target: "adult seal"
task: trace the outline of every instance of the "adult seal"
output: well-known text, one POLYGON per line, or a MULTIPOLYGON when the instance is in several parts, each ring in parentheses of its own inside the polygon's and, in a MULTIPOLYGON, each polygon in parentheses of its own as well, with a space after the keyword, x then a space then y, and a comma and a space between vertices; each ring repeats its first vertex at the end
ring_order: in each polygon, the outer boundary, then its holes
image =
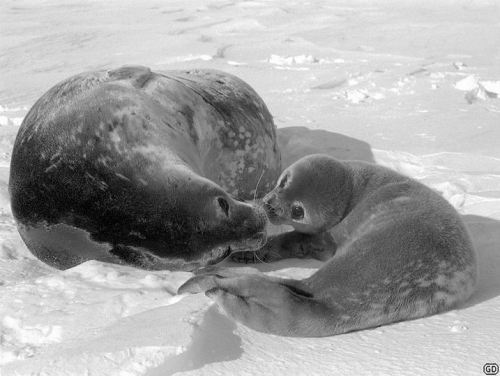
POLYGON ((314 257, 328 260, 313 276, 302 280, 279 279, 258 274, 236 276, 226 272, 199 274, 180 287, 179 293, 204 291, 220 305, 228 315, 256 330, 287 336, 327 336, 430 315, 457 307, 472 295, 476 281, 476 257, 469 235, 459 215, 451 205, 437 193, 416 181, 384 167, 361 162, 341 162, 324 155, 312 155, 297 161, 282 173, 275 188, 264 197, 264 206, 273 223, 291 225, 296 230, 271 241, 262 252, 261 258, 267 253, 272 260, 287 257, 314 257))
POLYGON ((90 259, 125 264, 148 269, 173 269, 190 270, 222 260, 232 251, 248 247, 260 247, 265 240, 265 214, 261 208, 241 201, 260 196, 271 188, 280 171, 280 158, 272 117, 262 100, 249 85, 232 75, 212 70, 171 71, 156 73, 145 67, 123 67, 115 70, 90 72, 74 76, 53 87, 36 102, 25 118, 18 133, 12 154, 9 186, 12 210, 22 237, 31 252, 41 260, 57 268, 66 269, 90 259))

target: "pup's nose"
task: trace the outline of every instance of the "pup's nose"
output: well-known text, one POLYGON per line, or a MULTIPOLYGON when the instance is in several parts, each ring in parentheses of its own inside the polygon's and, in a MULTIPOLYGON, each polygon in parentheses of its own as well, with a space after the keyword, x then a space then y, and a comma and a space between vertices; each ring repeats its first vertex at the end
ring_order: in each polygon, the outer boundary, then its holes
POLYGON ((274 205, 276 201, 276 197, 275 194, 271 193, 271 194, 266 195, 263 199, 264 206, 266 210, 269 209, 273 209, 274 205))

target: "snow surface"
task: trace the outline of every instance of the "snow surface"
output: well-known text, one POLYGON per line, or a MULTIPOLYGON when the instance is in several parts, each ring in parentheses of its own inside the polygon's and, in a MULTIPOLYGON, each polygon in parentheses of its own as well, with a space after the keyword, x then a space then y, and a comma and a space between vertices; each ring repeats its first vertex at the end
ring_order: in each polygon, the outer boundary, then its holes
MULTIPOLYGON (((212 0, 175 1, 3 0, 0 7, 0 375, 254 375, 321 375, 480 375, 485 362, 500 362, 500 98, 500 10, 497 0, 392 1, 212 0), (115 67, 126 64, 142 64, 154 69, 217 68, 238 75, 252 85, 266 101, 278 127, 285 163, 309 152, 328 152, 340 157, 375 161, 399 170, 440 191, 463 215, 478 251, 480 276, 478 290, 469 303, 457 310, 426 318, 328 338, 313 339, 285 338, 257 333, 230 320, 203 296, 175 296, 176 288, 192 274, 177 272, 151 272, 91 261, 66 271, 56 271, 34 259, 19 238, 11 215, 7 189, 10 154, 15 135, 24 115, 37 98, 58 81, 85 70, 115 67)), ((320 267, 320 262, 289 260, 255 266, 262 272, 302 279, 320 267)))

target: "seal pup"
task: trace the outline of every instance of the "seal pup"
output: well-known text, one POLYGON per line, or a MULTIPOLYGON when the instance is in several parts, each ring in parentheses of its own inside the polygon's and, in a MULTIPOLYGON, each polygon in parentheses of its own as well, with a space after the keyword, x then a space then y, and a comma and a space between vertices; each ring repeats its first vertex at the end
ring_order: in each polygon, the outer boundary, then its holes
POLYGON ((262 208, 240 201, 264 194, 271 188, 281 169, 274 122, 264 102, 250 86, 235 76, 215 70, 200 70, 153 72, 148 67, 128 66, 115 69, 87 72, 68 78, 51 89, 34 104, 19 129, 12 154, 9 185, 12 210, 21 236, 32 253, 46 263, 62 270, 91 259, 130 265, 148 269, 192 270, 201 266, 219 262, 234 250, 260 247, 265 240, 265 214, 262 208), (254 192, 259 181, 260 192, 254 192))
POLYGON ((277 259, 281 257, 308 257, 327 258, 327 262, 310 277, 302 280, 281 279, 258 274, 238 276, 233 273, 223 271, 197 275, 180 287, 179 292, 197 293, 203 291, 217 302, 230 317, 256 330, 280 335, 305 337, 328 336, 430 315, 454 308, 472 295, 476 281, 476 257, 469 235, 459 215, 451 205, 437 193, 420 183, 387 168, 362 162, 342 162, 325 155, 311 155, 297 161, 282 173, 275 188, 264 197, 264 207, 272 223, 292 225, 295 230, 265 248, 277 259), (294 238, 301 246, 285 249, 271 249, 292 244, 294 238))

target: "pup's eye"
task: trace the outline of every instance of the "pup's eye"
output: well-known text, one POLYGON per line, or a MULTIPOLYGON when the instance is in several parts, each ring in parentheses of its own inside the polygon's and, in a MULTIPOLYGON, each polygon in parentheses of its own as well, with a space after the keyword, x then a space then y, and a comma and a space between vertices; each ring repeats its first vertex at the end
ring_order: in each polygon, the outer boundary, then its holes
POLYGON ((304 210, 302 206, 298 205, 293 205, 291 209, 291 215, 292 219, 298 220, 303 219, 304 215, 304 210))
POLYGON ((219 205, 227 217, 228 215, 229 217, 229 205, 226 199, 219 197, 217 200, 219 205))
POLYGON ((280 182, 279 185, 280 188, 284 188, 285 185, 288 179, 288 174, 284 176, 280 182))

